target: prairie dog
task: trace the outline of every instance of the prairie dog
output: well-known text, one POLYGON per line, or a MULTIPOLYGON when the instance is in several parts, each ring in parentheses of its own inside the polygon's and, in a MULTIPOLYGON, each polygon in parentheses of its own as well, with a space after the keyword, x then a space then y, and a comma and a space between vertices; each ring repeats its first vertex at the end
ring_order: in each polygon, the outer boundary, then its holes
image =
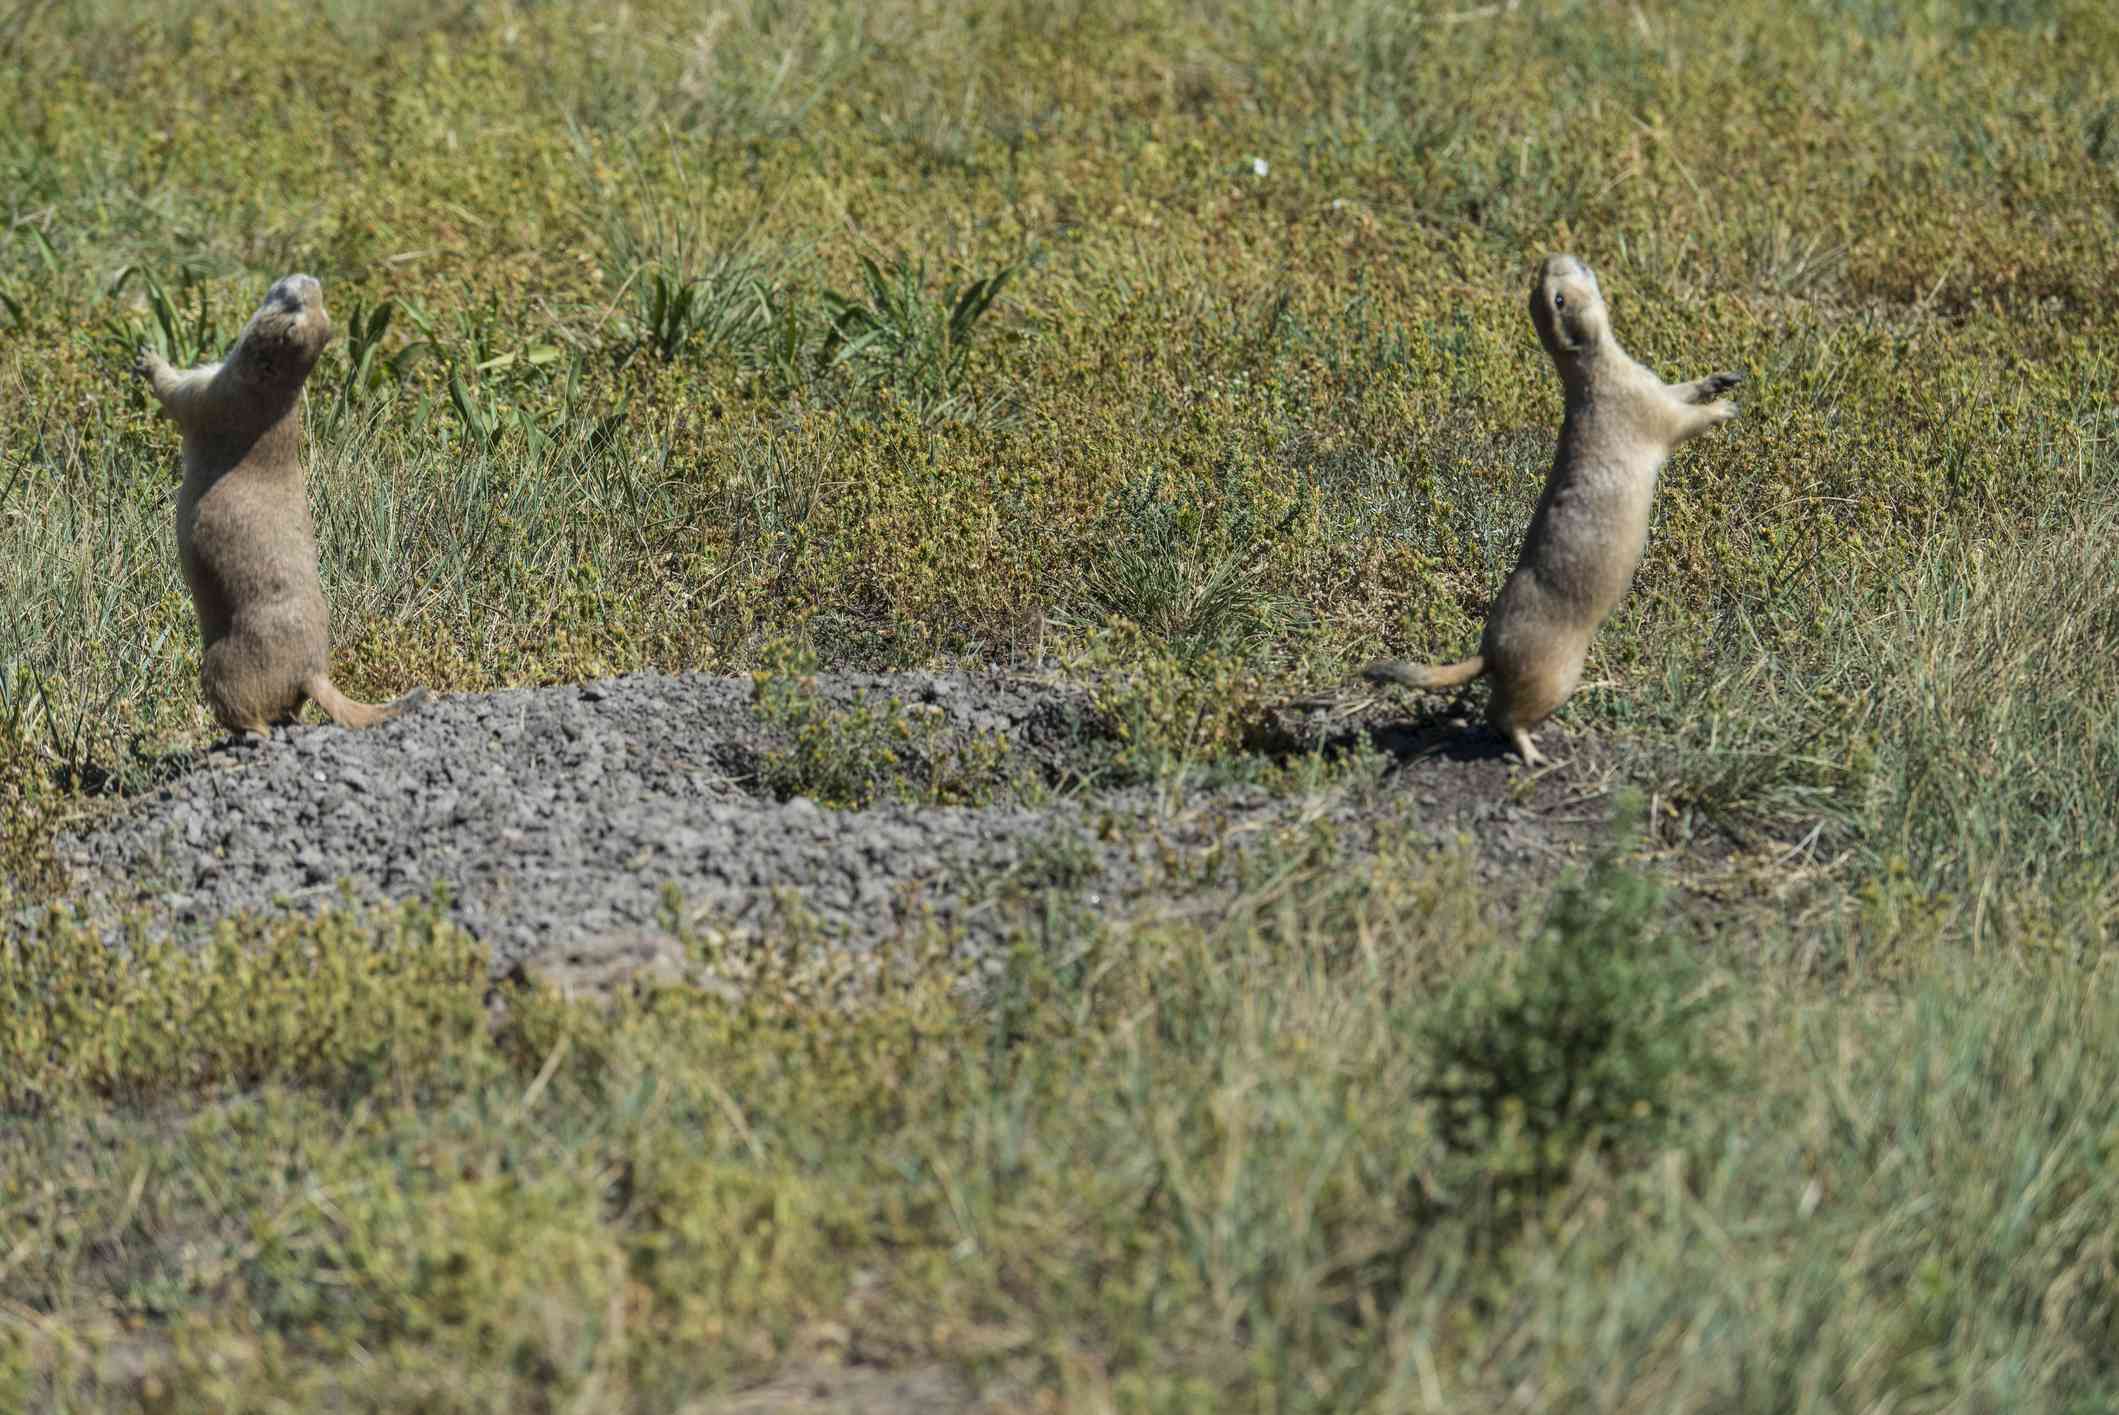
POLYGON ((1666 384, 1622 350, 1610 329, 1608 312, 1593 272, 1570 254, 1545 259, 1529 293, 1530 318, 1564 385, 1565 405, 1554 464, 1525 536, 1517 565, 1494 601, 1485 622, 1479 655, 1454 664, 1429 666, 1388 660, 1371 664, 1362 674, 1371 681, 1432 690, 1455 688, 1486 674, 1494 679, 1487 719, 1530 766, 1543 761, 1529 734, 1569 697, 1579 682, 1590 638, 1628 589, 1644 549, 1652 495, 1661 467, 1673 448, 1738 414, 1736 403, 1720 396, 1741 382, 1741 374, 1723 371, 1688 383, 1666 384))
POLYGON ((300 462, 302 386, 332 333, 317 279, 293 273, 275 283, 223 362, 177 371, 151 349, 142 348, 135 370, 149 385, 164 411, 182 430, 182 484, 177 498, 176 533, 179 559, 202 635, 201 695, 221 725, 233 734, 265 735, 273 724, 294 721, 305 699, 313 700, 339 725, 366 728, 422 701, 423 688, 388 706, 357 702, 339 693, 327 673, 328 612, 318 572, 316 541, 300 462))

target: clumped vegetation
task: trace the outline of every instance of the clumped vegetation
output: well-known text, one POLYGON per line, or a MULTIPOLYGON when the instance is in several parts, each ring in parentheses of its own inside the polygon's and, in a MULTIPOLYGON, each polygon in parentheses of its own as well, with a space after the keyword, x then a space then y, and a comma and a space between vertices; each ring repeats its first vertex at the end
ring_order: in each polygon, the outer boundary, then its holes
POLYGON ((875 1370, 923 1381, 929 1407, 1101 1410, 2086 1410, 2119 1404, 2112 1137, 2119 1132, 2119 997, 2103 958, 2119 928, 2119 237, 2119 17, 2104 3, 1204 3, 683 5, 105 2, 0 8, 0 1405, 57 1409, 708 1409, 776 1376, 844 1392, 875 1370), (127 373, 136 347, 210 358, 279 274, 316 273, 341 331, 308 388, 310 463, 342 687, 362 697, 557 682, 644 667, 754 673, 792 743, 774 789, 843 803, 975 800, 998 760, 929 761, 906 711, 828 714, 801 693, 800 664, 881 668, 1037 658, 1089 680, 1112 729, 1112 778, 1183 790, 1242 757, 1257 712, 1381 654, 1466 650, 1544 476, 1559 396, 1521 308, 1532 262, 1562 247, 1597 267, 1626 345, 1657 369, 1744 368, 1744 418, 1669 466, 1646 561, 1559 727, 1604 735, 1649 805, 1639 835, 1551 892, 1412 845, 1363 855, 1299 828, 1179 909, 1091 917, 1051 869, 994 886, 1025 940, 1000 978, 884 969, 856 1003, 797 974, 714 994, 660 985, 599 1008, 506 984, 433 909, 226 928, 208 948, 104 947, 54 876, 49 835, 202 742, 194 627, 168 542, 174 441, 127 373))
POLYGON ((1467 982, 1437 1010, 1430 1028, 1427 1065, 1434 1080, 1415 1094, 1434 1103, 1433 1123, 1443 1147, 1477 1163, 1470 1183, 1495 1220, 1508 1220, 1526 1199, 1546 1198, 1584 1152, 1642 1146, 1662 1132, 1685 1091, 1711 1081, 1721 1066, 1700 1025, 1720 991, 1704 982, 1686 943, 1661 927, 1656 886, 1605 856, 1587 879, 1560 887, 1545 921, 1518 950, 1467 982))
POLYGON ((753 674, 753 699, 759 719, 784 737, 783 744, 766 748, 757 767, 757 784, 781 802, 800 796, 832 809, 860 809, 886 799, 921 805, 959 805, 985 802, 1004 788, 1035 786, 1009 770, 1007 742, 995 733, 975 733, 965 740, 951 740, 939 705, 863 700, 839 708, 819 699, 813 674, 817 667, 813 655, 779 651, 753 674))

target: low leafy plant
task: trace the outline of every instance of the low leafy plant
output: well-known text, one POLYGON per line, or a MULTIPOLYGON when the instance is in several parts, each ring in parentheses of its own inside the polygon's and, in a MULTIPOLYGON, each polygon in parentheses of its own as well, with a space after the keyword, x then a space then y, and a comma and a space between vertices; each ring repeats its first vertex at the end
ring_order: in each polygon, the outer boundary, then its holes
POLYGON ((334 912, 317 921, 229 922, 198 948, 165 938, 135 937, 115 948, 98 931, 62 910, 0 939, 0 1110, 31 1111, 86 1095, 132 1104, 149 1104, 167 1094, 266 1081, 336 1086, 427 1065, 484 1025, 485 953, 477 943, 445 920, 438 905, 415 904, 361 918, 356 911, 334 912))
POLYGON ((976 330, 1018 268, 1009 266, 977 279, 945 284, 937 294, 929 295, 926 265, 900 254, 888 270, 866 254, 861 257, 863 288, 852 295, 828 290, 822 296, 830 324, 817 359, 822 367, 849 369, 863 390, 893 389, 931 416, 963 411, 963 373, 976 330))
POLYGON ((1287 533, 1303 508, 1299 501, 1276 519, 1267 515, 1256 501, 1255 488, 1219 484, 1207 498, 1217 509, 1209 516, 1175 491, 1161 474, 1150 473, 1117 490, 1107 504, 1098 533, 1088 539, 1094 556, 1086 570, 1086 609, 1099 622, 1115 617, 1130 621, 1172 651, 1187 655, 1206 650, 1253 646, 1292 627, 1301 615, 1301 605, 1270 590, 1264 568, 1276 540, 1287 533))
POLYGON ((123 268, 109 285, 107 293, 114 300, 135 282, 141 287, 149 321, 144 325, 115 314, 105 322, 106 333, 128 365, 144 343, 175 367, 190 367, 217 359, 235 335, 214 310, 205 283, 188 267, 181 269, 175 296, 151 270, 135 264, 123 268))
POLYGON ((1009 745, 999 734, 977 733, 961 738, 950 732, 944 711, 937 705, 906 704, 893 697, 879 704, 864 700, 843 708, 828 705, 817 695, 813 661, 790 655, 753 675, 753 701, 760 720, 784 733, 788 743, 765 750, 759 764, 759 783, 766 792, 783 802, 800 795, 832 809, 861 809, 888 799, 923 805, 977 804, 989 799, 1004 784, 1009 745))
POLYGON ((1091 704, 1110 732, 1100 765, 1107 785, 1135 782, 1157 782, 1175 791, 1196 781, 1196 771, 1245 771, 1260 764, 1235 750, 1255 733, 1268 699, 1262 677, 1238 657, 1224 652, 1200 652, 1182 659, 1149 647, 1154 640, 1130 620, 1119 620, 1089 637, 1083 654, 1069 667, 1092 678, 1091 704))
POLYGON ((401 383, 421 359, 435 352, 433 344, 427 340, 414 340, 386 355, 382 344, 396 311, 396 302, 384 299, 371 306, 356 298, 344 323, 347 371, 340 388, 342 402, 360 402, 380 391, 386 383, 401 383))
POLYGON ((1522 1201, 1544 1196, 1566 1177, 1583 1150, 1636 1146, 1660 1134, 1689 1093, 1718 1071, 1702 1025, 1720 1000, 1681 939, 1663 920, 1661 886, 1624 866, 1613 850, 1601 855, 1584 878, 1561 886, 1525 947, 1461 986, 1423 1030, 1434 1080, 1421 1094, 1433 1103, 1437 1135, 1468 1167, 1464 1173, 1496 1219, 1511 1215, 1522 1201))
POLYGON ((663 266, 640 267, 631 283, 636 308, 629 332, 633 348, 648 350, 664 362, 673 362, 693 347, 734 353, 742 363, 769 362, 776 347, 790 337, 798 338, 791 302, 783 298, 757 262, 736 254, 724 253, 716 257, 702 274, 689 277, 663 266))

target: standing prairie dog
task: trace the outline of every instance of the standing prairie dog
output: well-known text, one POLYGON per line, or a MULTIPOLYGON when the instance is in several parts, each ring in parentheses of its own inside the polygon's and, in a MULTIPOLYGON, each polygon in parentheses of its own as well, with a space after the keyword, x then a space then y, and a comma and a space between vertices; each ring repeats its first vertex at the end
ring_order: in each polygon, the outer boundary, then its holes
POLYGON ((294 721, 305 698, 313 700, 342 727, 366 727, 397 715, 425 697, 422 688, 387 706, 357 702, 339 693, 327 673, 328 612, 318 572, 316 541, 300 462, 303 384, 332 333, 317 279, 296 273, 276 282, 224 361, 178 372, 152 350, 142 348, 136 368, 182 433, 182 485, 177 498, 176 529, 180 566, 190 591, 202 635, 201 693, 217 720, 231 733, 265 735, 273 724, 294 721))
POLYGON ((1370 681, 1434 690, 1455 688, 1486 674, 1494 678, 1487 720, 1531 766, 1543 761, 1529 734, 1569 697, 1579 682, 1591 635, 1625 594, 1644 550, 1652 494, 1662 465, 1673 448, 1738 414, 1736 403, 1719 396, 1742 381, 1740 374, 1724 371, 1689 383, 1666 384, 1622 350, 1610 329, 1607 309, 1592 270, 1570 255, 1552 255, 1543 262, 1530 292, 1530 316, 1565 388, 1565 409, 1554 464, 1526 534, 1518 561, 1488 612, 1479 654, 1456 664, 1433 666, 1381 660, 1363 671, 1370 681))

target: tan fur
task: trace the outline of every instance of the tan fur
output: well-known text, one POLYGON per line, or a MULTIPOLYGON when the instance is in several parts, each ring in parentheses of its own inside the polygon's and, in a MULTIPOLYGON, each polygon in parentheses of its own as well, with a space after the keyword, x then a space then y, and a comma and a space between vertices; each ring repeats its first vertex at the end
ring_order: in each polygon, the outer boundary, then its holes
POLYGON ((202 637, 201 693, 217 720, 230 732, 264 735, 272 724, 294 721, 304 700, 314 700, 341 726, 365 727, 396 715, 425 697, 421 689, 390 705, 370 705, 342 696, 327 674, 328 612, 318 573, 316 543, 300 462, 302 386, 332 332, 317 280, 297 273, 275 283, 225 361, 178 372, 152 350, 142 349, 136 369, 183 433, 182 480, 177 502, 176 530, 180 565, 191 594, 202 637))
POLYGON ((1553 467, 1526 534, 1518 562, 1488 612, 1479 656, 1445 667, 1383 660, 1364 669, 1365 678, 1423 689, 1454 688, 1486 674, 1494 680, 1487 720, 1530 765, 1544 760, 1529 736, 1579 684, 1590 638, 1628 589, 1645 545, 1651 499, 1663 463, 1674 447, 1738 414, 1736 404, 1718 396, 1741 381, 1741 375, 1725 371, 1685 384, 1666 384, 1625 353, 1611 333, 1606 307, 1592 271, 1570 255, 1546 258, 1530 291, 1530 316, 1564 386, 1565 410, 1553 467))

